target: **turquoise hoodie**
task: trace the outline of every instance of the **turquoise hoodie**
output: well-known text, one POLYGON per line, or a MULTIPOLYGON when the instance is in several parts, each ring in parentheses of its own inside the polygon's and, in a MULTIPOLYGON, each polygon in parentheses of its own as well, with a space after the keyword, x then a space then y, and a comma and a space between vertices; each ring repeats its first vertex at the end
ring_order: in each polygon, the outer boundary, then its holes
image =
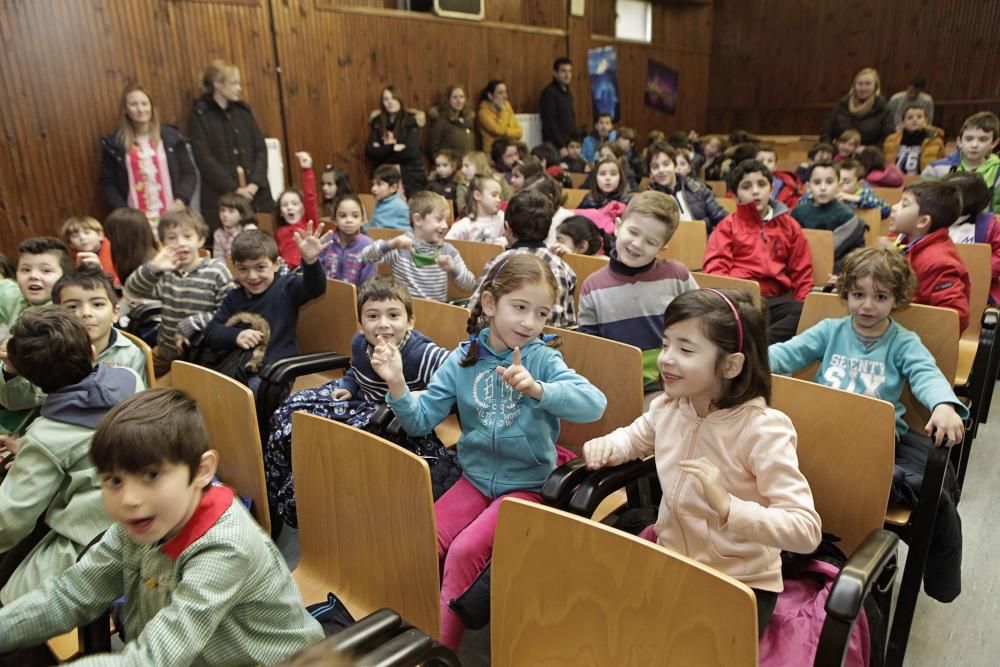
POLYGON ((537 339, 526 343, 521 350, 523 365, 543 387, 543 398, 539 401, 514 391, 496 372, 496 367, 510 367, 513 351, 495 352, 487 344, 489 328, 479 334, 479 360, 470 367, 462 367, 458 364, 466 355, 469 343, 461 344, 435 373, 426 391, 418 398, 409 392, 395 400, 387 396, 387 401, 406 432, 414 436, 427 434, 448 415, 456 404, 463 432, 457 444, 457 454, 465 476, 484 495, 493 498, 518 490, 538 491, 555 466, 556 452, 554 445, 560 430, 559 421, 592 422, 602 418, 607 401, 602 392, 566 365, 560 353, 537 339))
POLYGON ((952 404, 963 421, 969 417, 968 409, 960 403, 950 384, 940 372, 933 357, 916 334, 893 321, 882 337, 867 351, 854 331, 851 316, 826 319, 786 342, 770 345, 769 356, 772 373, 789 374, 818 361, 820 366, 813 382, 835 388, 871 396, 893 403, 895 407, 897 437, 906 434, 908 427, 904 419, 905 409, 899 400, 904 384, 908 382, 915 399, 932 410, 940 403, 952 404))

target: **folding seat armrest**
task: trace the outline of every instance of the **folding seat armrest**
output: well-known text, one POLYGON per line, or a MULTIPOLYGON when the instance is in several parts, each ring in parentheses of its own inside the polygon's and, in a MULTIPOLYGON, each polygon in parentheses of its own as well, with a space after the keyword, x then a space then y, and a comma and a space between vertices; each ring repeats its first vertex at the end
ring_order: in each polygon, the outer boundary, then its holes
POLYGON ((984 311, 981 323, 982 329, 987 329, 987 328, 995 330, 998 324, 998 320, 1000 320, 1000 310, 996 307, 987 307, 984 311))
POLYGON ((631 461, 621 465, 601 469, 593 472, 580 483, 578 490, 574 493, 569 502, 568 511, 586 517, 592 516, 602 501, 616 491, 650 475, 655 475, 656 470, 654 458, 650 455, 647 459, 631 461))
POLYGON ((572 494, 583 480, 595 472, 587 469, 585 460, 582 456, 570 460, 553 470, 544 482, 541 493, 544 504, 559 508, 565 508, 572 494))
POLYGON ((259 372, 261 378, 273 384, 281 384, 292 381, 297 377, 307 374, 348 367, 350 363, 350 356, 334 352, 321 352, 291 357, 273 362, 259 372))
POLYGON ((368 653, 358 658, 355 665, 371 667, 389 665, 400 667, 415 666, 425 664, 427 655, 435 648, 435 641, 426 634, 417 628, 410 627, 368 653))
POLYGON ((372 650, 398 634, 403 629, 403 621, 399 614, 391 609, 383 608, 372 613, 353 624, 335 633, 326 640, 333 651, 349 653, 372 650))

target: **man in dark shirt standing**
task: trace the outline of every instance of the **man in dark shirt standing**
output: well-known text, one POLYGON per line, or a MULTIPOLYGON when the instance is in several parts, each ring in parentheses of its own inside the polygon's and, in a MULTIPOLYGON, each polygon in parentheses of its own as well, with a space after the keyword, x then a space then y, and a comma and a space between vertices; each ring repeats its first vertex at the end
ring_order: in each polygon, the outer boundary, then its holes
POLYGON ((541 93, 539 106, 542 123, 542 141, 552 143, 560 152, 560 156, 565 156, 567 143, 571 134, 577 129, 572 94, 569 87, 572 81, 573 69, 571 61, 566 57, 559 57, 553 63, 553 80, 541 93))

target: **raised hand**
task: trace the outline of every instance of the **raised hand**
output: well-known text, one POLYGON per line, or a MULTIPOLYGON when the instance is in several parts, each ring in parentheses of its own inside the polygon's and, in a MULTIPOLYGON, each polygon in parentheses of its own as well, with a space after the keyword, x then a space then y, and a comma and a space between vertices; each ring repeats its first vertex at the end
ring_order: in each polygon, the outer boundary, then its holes
POLYGON ((508 367, 497 367, 496 371, 507 384, 515 390, 537 400, 541 400, 543 393, 543 387, 535 380, 530 373, 522 364, 521 352, 519 347, 515 347, 512 360, 512 365, 508 367))
POLYGON ((177 258, 177 248, 174 246, 166 245, 150 260, 150 264, 154 270, 162 272, 176 270, 179 265, 177 258))
POLYGON ((313 162, 310 153, 303 151, 294 153, 299 162, 300 168, 304 170, 312 168, 313 162))
POLYGON ((452 257, 446 254, 441 254, 437 256, 436 261, 437 265, 445 271, 449 273, 453 271, 454 267, 454 262, 452 257))
POLYGON ((702 493, 711 508, 717 512, 722 522, 726 522, 729 517, 731 502, 729 494, 723 483, 720 470, 712 463, 703 457, 696 459, 682 461, 678 464, 682 470, 695 476, 701 484, 702 493))
POLYGON ((414 238, 402 234, 393 238, 388 241, 388 247, 391 249, 399 249, 412 251, 414 243, 414 238))
POLYGON ((294 231, 294 240, 300 252, 303 263, 307 264, 311 264, 317 260, 324 247, 328 246, 332 241, 334 232, 332 229, 323 234, 324 224, 320 222, 314 230, 312 221, 309 221, 304 232, 294 231))
POLYGON ((373 370, 386 382, 393 398, 400 398, 406 391, 401 355, 396 345, 390 342, 383 342, 375 346, 370 359, 373 370))
POLYGON ((237 346, 243 349, 252 349, 262 343, 264 336, 263 332, 251 329, 243 329, 238 335, 236 341, 237 346))
POLYGON ((97 254, 89 251, 82 251, 77 254, 76 262, 77 266, 90 265, 100 268, 102 266, 99 258, 97 254))

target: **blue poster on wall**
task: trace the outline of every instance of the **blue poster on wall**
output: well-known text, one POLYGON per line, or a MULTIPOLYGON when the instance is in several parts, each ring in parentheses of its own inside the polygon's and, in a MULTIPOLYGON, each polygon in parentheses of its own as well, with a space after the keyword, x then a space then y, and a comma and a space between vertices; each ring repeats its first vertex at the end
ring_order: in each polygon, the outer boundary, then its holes
POLYGON ((615 122, 619 122, 620 110, 620 102, 617 77, 617 57, 616 48, 612 46, 589 49, 588 55, 588 67, 592 98, 593 116, 595 120, 600 114, 610 114, 615 122))

